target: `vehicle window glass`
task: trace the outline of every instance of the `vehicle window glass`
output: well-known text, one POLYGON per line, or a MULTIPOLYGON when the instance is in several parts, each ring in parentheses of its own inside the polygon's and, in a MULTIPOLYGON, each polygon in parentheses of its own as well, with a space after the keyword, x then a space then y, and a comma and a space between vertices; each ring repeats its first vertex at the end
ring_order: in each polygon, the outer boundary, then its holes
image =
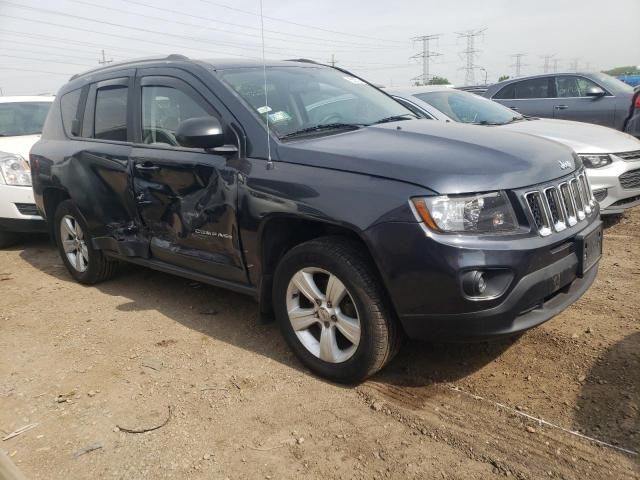
POLYGON ((421 118, 428 119, 433 119, 433 117, 426 112, 420 109, 416 106, 409 102, 403 99, 398 97, 394 97, 396 100, 419 117, 421 118))
POLYGON ((455 121, 465 123, 490 124, 504 124, 523 117, 510 109, 498 103, 470 93, 456 90, 448 90, 446 91, 437 91, 415 94, 414 96, 426 103, 432 106, 455 121))
POLYGON ((158 86, 144 86, 142 90, 142 117, 143 143, 150 144, 164 144, 179 146, 175 136, 178 126, 182 121, 193 118, 210 116, 209 112, 183 91, 172 87, 158 86))
POLYGON ((119 141, 127 141, 127 127, 126 123, 127 113, 127 102, 128 88, 125 86, 111 86, 107 87, 99 88, 96 93, 96 100, 94 120, 94 138, 99 139, 119 141))
POLYGON ((60 101, 62 120, 64 129, 67 135, 72 136, 78 135, 78 131, 74 132, 72 130, 74 120, 77 120, 77 114, 81 93, 81 88, 67 93, 61 97, 61 103, 60 101))
POLYGON ((35 134, 40 134, 42 130, 47 114, 51 105, 51 102, 9 102, 7 103, 0 103, 0 137, 5 136, 15 136, 35 134))
POLYGON ((515 90, 515 84, 510 84, 501 89, 497 94, 495 94, 493 98, 500 99, 512 99, 514 98, 515 90))
POLYGON ((633 93, 634 89, 629 85, 616 78, 604 73, 598 72, 600 73, 591 73, 590 76, 594 78, 598 82, 611 94, 615 95, 618 93, 633 93))
POLYGON ((337 70, 323 67, 290 67, 267 67, 266 95, 269 104, 265 101, 265 81, 262 67, 224 70, 220 73, 223 79, 264 122, 268 121, 270 129, 281 137, 303 129, 338 123, 358 126, 371 124, 389 117, 399 116, 416 117, 412 112, 382 92, 359 79, 337 70))
POLYGON ((600 88, 597 84, 583 77, 571 76, 560 76, 556 78, 556 84, 557 96, 562 98, 579 97, 587 97, 586 93, 589 88, 600 88))
POLYGON ((551 92, 549 86, 550 82, 548 77, 543 77, 541 78, 535 78, 518 82, 514 84, 514 94, 513 98, 518 99, 551 98, 551 92))

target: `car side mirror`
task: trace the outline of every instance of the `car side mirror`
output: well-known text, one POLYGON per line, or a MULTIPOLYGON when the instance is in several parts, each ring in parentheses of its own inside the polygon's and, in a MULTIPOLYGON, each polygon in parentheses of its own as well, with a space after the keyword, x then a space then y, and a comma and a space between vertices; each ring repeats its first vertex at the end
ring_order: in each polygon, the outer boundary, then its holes
POLYGON ((606 94, 604 90, 602 88, 598 87, 589 87, 586 92, 586 96, 591 97, 601 97, 605 95, 606 94))
POLYGON ((224 145, 225 136, 220 121, 214 117, 197 117, 182 121, 178 126, 175 136, 181 146, 191 148, 214 149, 224 145))

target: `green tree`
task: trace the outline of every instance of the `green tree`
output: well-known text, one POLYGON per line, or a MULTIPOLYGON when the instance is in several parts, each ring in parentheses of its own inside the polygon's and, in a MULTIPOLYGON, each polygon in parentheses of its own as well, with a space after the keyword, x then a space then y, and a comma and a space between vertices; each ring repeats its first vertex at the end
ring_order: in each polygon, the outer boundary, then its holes
POLYGON ((450 83, 448 79, 444 77, 434 76, 430 81, 429 79, 428 85, 449 85, 450 83))
POLYGON ((640 68, 637 66, 621 66, 623 67, 618 67, 608 70, 602 72, 613 76, 626 75, 636 75, 640 74, 640 68))
POLYGON ((511 77, 508 75, 503 75, 499 77, 498 82, 500 82, 508 79, 511 77))

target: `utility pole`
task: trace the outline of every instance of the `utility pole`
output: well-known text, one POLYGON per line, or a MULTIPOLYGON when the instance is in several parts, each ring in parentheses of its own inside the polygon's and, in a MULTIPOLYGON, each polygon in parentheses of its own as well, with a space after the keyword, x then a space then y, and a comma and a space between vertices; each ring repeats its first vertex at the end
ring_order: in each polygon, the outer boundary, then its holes
POLYGON ((332 59, 328 62, 330 63, 332 67, 335 67, 338 62, 335 58, 335 54, 332 53, 331 58, 332 59))
POLYGON ((457 33, 458 37, 466 39, 466 49, 458 53, 466 58, 466 66, 461 68, 461 69, 465 70, 465 85, 471 85, 475 83, 475 78, 474 71, 476 67, 475 62, 475 57, 480 51, 475 48, 475 39, 483 33, 487 28, 480 29, 468 30, 464 32, 457 33))
POLYGON ((430 77, 430 58, 442 55, 441 53, 435 52, 430 49, 430 41, 439 39, 440 35, 424 35, 411 39, 414 41, 422 41, 422 52, 411 57, 411 59, 422 59, 423 73, 411 80, 422 81, 423 84, 428 84, 430 77))
POLYGON ((522 63, 522 58, 526 56, 526 54, 524 53, 518 53, 511 56, 515 59, 515 63, 509 66, 515 68, 515 77, 519 77, 521 74, 522 67, 527 66, 527 65, 522 63))
POLYGON ((107 60, 105 56, 105 53, 104 48, 101 52, 101 58, 98 59, 98 63, 102 65, 113 62, 113 59, 109 59, 107 60))
POLYGON ((580 58, 578 57, 574 57, 571 61, 569 70, 573 72, 577 72, 580 58))
POLYGON ((553 59, 555 63, 557 61, 553 58, 556 54, 548 54, 543 56, 544 60, 543 71, 545 73, 549 73, 551 60, 553 59))

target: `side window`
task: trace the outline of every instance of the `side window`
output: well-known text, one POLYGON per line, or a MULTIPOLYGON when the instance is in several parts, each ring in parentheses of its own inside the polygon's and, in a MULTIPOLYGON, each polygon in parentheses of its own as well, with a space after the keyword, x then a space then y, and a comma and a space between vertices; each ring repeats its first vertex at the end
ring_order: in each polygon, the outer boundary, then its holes
POLYGON ((94 119, 94 138, 99 139, 119 141, 127 141, 127 105, 128 87, 119 85, 99 88, 96 93, 96 99, 94 119))
POLYGON ((493 98, 498 99, 514 99, 515 89, 515 85, 517 84, 509 84, 496 93, 493 98))
POLYGON ((543 77, 541 78, 536 78, 515 83, 514 86, 515 89, 513 98, 518 99, 525 99, 548 98, 552 97, 552 94, 550 86, 550 77, 543 77))
POLYGON ((60 101, 63 127, 65 132, 68 136, 77 136, 80 134, 78 121, 77 117, 78 107, 81 95, 81 88, 67 93, 61 97, 61 103, 60 101))
POLYGON ((175 146, 179 145, 175 137, 175 132, 182 121, 192 118, 211 116, 209 112, 183 91, 172 87, 160 86, 142 86, 142 138, 144 144, 166 144, 175 146))
POLYGON ((587 97, 586 93, 588 89, 593 87, 600 88, 597 84, 583 77, 571 76, 560 76, 556 78, 557 96, 567 98, 574 97, 587 97))
POLYGON ((402 98, 396 97, 392 97, 420 118, 433 120, 433 117, 410 102, 402 98))

